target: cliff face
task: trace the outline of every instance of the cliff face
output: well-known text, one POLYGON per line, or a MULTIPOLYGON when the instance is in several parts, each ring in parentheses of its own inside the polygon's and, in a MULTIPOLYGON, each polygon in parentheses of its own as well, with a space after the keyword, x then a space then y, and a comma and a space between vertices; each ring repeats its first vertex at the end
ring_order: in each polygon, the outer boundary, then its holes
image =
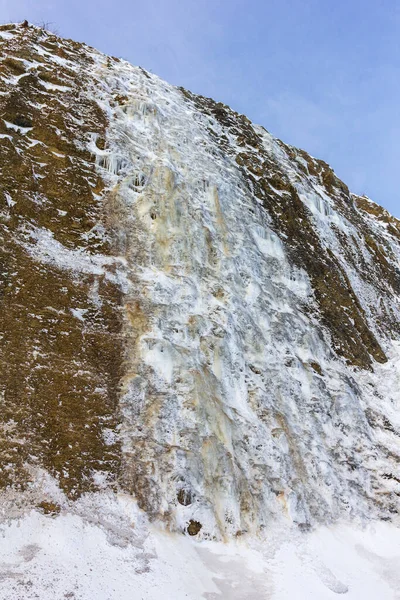
POLYGON ((352 195, 327 164, 287 145, 222 104, 169 85, 145 70, 36 28, 8 25, 0 28, 1 263, 0 296, 1 485, 6 495, 17 491, 33 505, 52 511, 96 489, 131 492, 150 517, 193 535, 221 537, 260 531, 277 518, 288 519, 303 528, 342 517, 391 519, 399 511, 400 259, 400 222, 367 198, 352 195), (63 494, 43 484, 50 476, 63 494))

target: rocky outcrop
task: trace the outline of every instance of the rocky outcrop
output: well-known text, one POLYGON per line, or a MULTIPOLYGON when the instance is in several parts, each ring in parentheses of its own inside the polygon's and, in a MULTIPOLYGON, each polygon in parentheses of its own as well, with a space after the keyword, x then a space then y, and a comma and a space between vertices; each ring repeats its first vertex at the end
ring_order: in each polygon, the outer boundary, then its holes
POLYGON ((99 200, 104 188, 86 144, 92 133, 105 137, 107 117, 88 93, 93 60, 77 43, 59 41, 35 28, 3 27, 1 31, 2 61, 0 65, 1 227, 1 344, 0 375, 2 400, 1 421, 1 485, 25 487, 31 479, 30 471, 39 465, 56 476, 61 486, 69 496, 74 497, 93 488, 97 473, 115 479, 121 455, 114 434, 118 421, 118 386, 121 373, 121 288, 117 285, 110 239, 103 233, 106 208, 99 200))
POLYGON ((290 519, 302 529, 339 518, 391 518, 399 511, 399 446, 400 422, 396 408, 400 378, 400 223, 368 199, 352 195, 327 164, 287 145, 222 104, 169 85, 143 69, 32 27, 12 25, 0 28, 2 59, 0 66, 1 222, 1 348, 0 363, 2 454, 0 482, 5 490, 22 489, 36 505, 53 505, 51 491, 34 484, 42 470, 52 476, 68 502, 94 490, 114 489, 131 493, 150 517, 191 535, 217 537, 259 532, 275 519, 290 519))

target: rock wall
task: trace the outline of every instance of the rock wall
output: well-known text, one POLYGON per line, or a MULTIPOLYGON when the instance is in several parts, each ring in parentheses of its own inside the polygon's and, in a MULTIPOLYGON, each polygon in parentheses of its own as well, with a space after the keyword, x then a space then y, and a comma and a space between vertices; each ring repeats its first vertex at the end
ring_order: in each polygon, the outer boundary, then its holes
POLYGON ((1 311, 5 333, 2 367, 4 445, 18 469, 3 467, 2 485, 29 485, 40 467, 50 472, 70 499, 92 490, 112 487, 132 493, 149 516, 173 529, 205 537, 227 537, 259 532, 275 519, 289 519, 303 528, 340 518, 391 518, 399 510, 399 349, 400 223, 368 199, 354 196, 325 163, 287 145, 222 104, 169 85, 141 68, 31 27, 7 26, 0 30, 3 54, 0 89, 4 244, 1 250, 5 276, 1 311))

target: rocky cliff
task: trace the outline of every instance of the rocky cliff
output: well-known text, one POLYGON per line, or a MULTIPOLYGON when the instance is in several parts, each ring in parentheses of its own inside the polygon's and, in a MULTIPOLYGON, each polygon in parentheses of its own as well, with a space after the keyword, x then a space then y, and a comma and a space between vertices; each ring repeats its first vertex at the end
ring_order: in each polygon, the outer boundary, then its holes
POLYGON ((290 521, 303 530, 339 519, 395 519, 400 507, 400 222, 366 197, 354 196, 326 163, 284 143, 224 105, 170 85, 141 68, 31 26, 9 25, 0 27, 0 266, 0 480, 5 506, 29 505, 52 515, 92 493, 131 494, 151 519, 171 529, 206 538, 229 538, 247 533, 258 534, 276 520, 290 521))

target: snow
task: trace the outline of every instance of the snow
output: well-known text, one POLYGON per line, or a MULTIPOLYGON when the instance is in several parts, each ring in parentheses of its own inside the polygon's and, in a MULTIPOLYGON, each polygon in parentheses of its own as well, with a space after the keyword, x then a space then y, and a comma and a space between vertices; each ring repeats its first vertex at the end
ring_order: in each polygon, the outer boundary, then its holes
POLYGON ((11 195, 7 192, 5 190, 4 194, 8 207, 11 208, 16 204, 16 201, 12 199, 11 195))
POLYGON ((9 122, 4 119, 3 120, 5 124, 8 129, 12 129, 22 134, 25 134, 32 130, 32 127, 24 127, 16 125, 13 123, 9 122))
POLYGON ((59 85, 50 83, 50 82, 44 80, 40 80, 40 84, 48 90, 53 91, 59 91, 66 92, 71 90, 71 87, 67 86, 59 85))
POLYGON ((74 317, 83 322, 85 321, 85 314, 87 311, 87 309, 71 308, 70 310, 74 317))
POLYGON ((0 37, 4 39, 12 39, 14 36, 14 32, 6 31, 0 31, 0 37))
POLYGON ((31 256, 37 260, 46 264, 50 264, 62 269, 73 271, 83 274, 105 275, 107 279, 118 284, 123 290, 129 285, 126 279, 124 271, 125 262, 123 257, 108 256, 99 254, 91 254, 83 248, 69 249, 62 245, 59 241, 55 239, 52 232, 44 228, 35 228, 22 232, 19 241, 19 242, 31 256), (116 266, 115 272, 111 272, 109 267, 116 266))
POLYGON ((157 600, 164 598, 178 600, 262 600, 330 600, 341 593, 349 600, 396 600, 400 585, 400 530, 387 523, 371 523, 364 528, 340 524, 319 527, 308 534, 288 529, 281 531, 271 528, 264 539, 239 539, 228 543, 196 541, 188 537, 160 530, 149 524, 130 498, 125 496, 112 499, 99 493, 96 498, 85 498, 78 509, 62 511, 57 517, 45 515, 33 510, 18 519, 2 525, 0 541, 0 600, 75 598, 82 600, 157 600))
POLYGON ((74 61, 66 59, 44 49, 41 45, 37 44, 33 44, 33 48, 38 54, 55 63, 61 66, 65 66, 73 70, 78 70, 78 67, 74 61))

